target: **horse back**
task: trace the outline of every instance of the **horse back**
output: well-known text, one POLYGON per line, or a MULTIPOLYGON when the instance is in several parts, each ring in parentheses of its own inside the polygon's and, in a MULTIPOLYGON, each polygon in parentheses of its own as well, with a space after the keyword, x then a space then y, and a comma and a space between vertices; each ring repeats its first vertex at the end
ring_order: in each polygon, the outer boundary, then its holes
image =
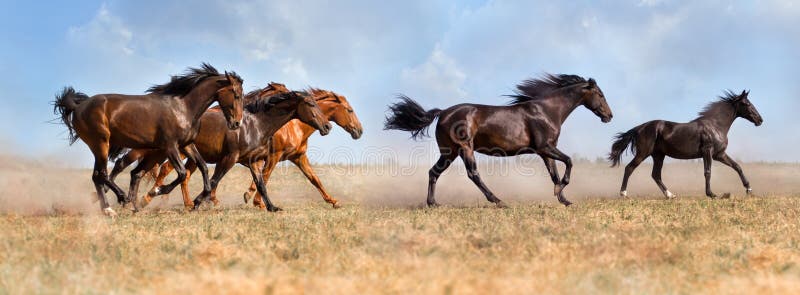
POLYGON ((522 111, 522 107, 517 105, 505 106, 494 106, 474 104, 460 104, 444 110, 440 115, 436 130, 436 137, 440 147, 460 147, 464 146, 471 147, 476 151, 480 153, 497 156, 512 156, 529 150, 532 144, 529 114, 522 111))

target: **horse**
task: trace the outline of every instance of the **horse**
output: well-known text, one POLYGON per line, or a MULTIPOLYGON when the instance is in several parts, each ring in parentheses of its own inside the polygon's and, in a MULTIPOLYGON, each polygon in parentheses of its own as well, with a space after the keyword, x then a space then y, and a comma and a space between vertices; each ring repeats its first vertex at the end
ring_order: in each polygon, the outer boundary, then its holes
MULTIPOLYGON (((327 193, 318 177, 313 170, 306 155, 309 137, 314 133, 315 129, 299 120, 291 120, 274 134, 272 141, 272 150, 266 161, 263 177, 266 183, 277 164, 281 161, 288 160, 298 167, 304 175, 317 189, 324 200, 335 208, 339 208, 339 202, 327 193)), ((308 91, 313 94, 325 116, 347 131, 355 141, 363 135, 363 128, 352 107, 344 96, 325 90, 312 88, 308 91)), ((253 198, 253 205, 262 208, 266 208, 258 195, 256 183, 254 181, 243 196, 244 202, 248 203, 249 199, 253 198)))
POLYGON ((386 117, 385 128, 411 132, 411 139, 419 139, 428 135, 428 127, 438 118, 435 136, 441 155, 429 172, 427 203, 429 207, 439 206, 434 197, 437 179, 450 165, 456 157, 461 157, 466 167, 469 179, 474 183, 490 202, 502 208, 507 206, 490 191, 480 178, 474 156, 474 152, 501 157, 535 153, 541 156, 554 184, 554 194, 562 205, 568 206, 572 204, 564 195, 563 190, 569 184, 572 165, 571 158, 557 148, 561 126, 570 114, 579 106, 584 106, 600 118, 603 123, 611 122, 613 114, 601 90, 594 79, 565 74, 557 75, 545 74, 543 78, 526 80, 519 84, 510 105, 498 106, 471 104, 459 104, 444 110, 434 109, 426 111, 412 99, 404 95, 399 95, 400 101, 389 106, 390 115, 386 117), (555 160, 562 162, 566 167, 564 177, 560 181, 555 160))
MULTIPOLYGON (((224 120, 218 111, 208 111, 201 118, 201 127, 195 143, 200 153, 207 162, 217 164, 211 179, 211 189, 209 194, 200 194, 192 203, 192 210, 197 210, 201 204, 214 196, 217 185, 227 172, 237 163, 248 167, 260 193, 268 211, 274 212, 283 210, 271 203, 266 193, 265 184, 262 175, 264 164, 263 159, 270 155, 270 140, 275 131, 292 119, 298 119, 318 130, 323 135, 327 135, 332 127, 312 96, 306 92, 298 91, 292 91, 272 96, 252 99, 262 91, 258 90, 247 95, 251 102, 246 105, 241 129, 231 131, 224 129, 224 120)), ((186 164, 188 173, 183 182, 185 204, 188 208, 188 186, 189 177, 197 165, 190 157, 186 164)), ((156 150, 144 157, 140 162, 147 162, 151 158, 162 158, 156 150)), ((157 192, 159 186, 155 186, 143 200, 149 201, 157 192)), ((169 170, 158 178, 166 177, 169 170)))
MULTIPOLYGON (((118 157, 112 170, 109 176, 112 182, 126 168, 135 162, 140 161, 150 151, 146 149, 132 149, 127 151, 123 156, 118 157)), ((267 86, 256 91, 252 91, 244 96, 244 105, 254 101, 259 97, 269 97, 281 93, 286 93, 291 91, 283 84, 270 82, 267 86)), ((159 165, 155 165, 154 168, 147 172, 148 176, 153 179, 157 178, 159 174, 159 165)), ((208 110, 212 111, 221 111, 220 105, 216 105, 208 110)), ((146 197, 144 204, 150 203, 150 196, 146 194, 146 197)), ((160 186, 163 184, 163 181, 156 184, 160 186)), ((187 199, 188 199, 188 196, 183 196, 187 199)), ((172 168, 170 164, 170 172, 172 168)), ((168 195, 163 196, 168 197, 168 195)))
MULTIPOLYGON (((676 197, 662 182, 661 173, 665 156, 678 159, 693 159, 702 158, 704 163, 704 169, 706 196, 710 198, 718 197, 712 192, 710 184, 712 159, 720 162, 734 169, 738 174, 748 195, 752 194, 752 189, 739 164, 728 156, 726 150, 728 143, 727 134, 735 120, 740 117, 752 122, 755 126, 759 126, 763 123, 763 119, 754 105, 748 100, 749 92, 744 90, 739 94, 727 90, 718 100, 707 105, 699 114, 697 118, 687 123, 679 123, 661 120, 655 120, 640 125, 626 132, 617 134, 608 158, 612 163, 612 167, 619 166, 621 156, 629 145, 634 157, 626 167, 619 196, 626 197, 629 177, 639 165, 643 161, 648 157, 652 157, 654 163, 651 176, 664 195, 670 199, 676 197)), ((731 197, 728 192, 723 198, 731 197)))
MULTIPOLYGON (((243 117, 242 88, 242 79, 233 72, 220 73, 213 67, 205 63, 199 68, 190 68, 184 75, 171 77, 170 82, 149 88, 146 95, 99 94, 91 97, 66 86, 56 97, 54 103, 54 112, 68 129, 70 145, 80 139, 85 142, 95 157, 92 179, 103 213, 114 217, 116 213, 109 205, 104 196, 105 187, 109 187, 124 204, 134 202, 134 212, 138 210, 133 194, 125 195, 121 188, 109 179, 107 172, 107 163, 126 148, 163 149, 178 172, 178 178, 162 190, 166 194, 183 180, 185 170, 180 158, 181 151, 197 162, 207 187, 207 169, 204 161, 192 143, 198 132, 200 117, 212 103, 217 102, 221 107, 229 130, 238 128, 243 117)), ((136 184, 145 171, 138 167, 131 172, 131 192, 136 184)))

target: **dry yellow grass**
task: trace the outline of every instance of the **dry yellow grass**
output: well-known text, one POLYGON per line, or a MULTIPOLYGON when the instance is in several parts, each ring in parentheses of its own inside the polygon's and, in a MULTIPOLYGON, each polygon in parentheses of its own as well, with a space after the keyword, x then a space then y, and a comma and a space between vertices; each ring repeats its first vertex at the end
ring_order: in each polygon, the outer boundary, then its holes
POLYGON ((185 214, 177 209, 122 216, 114 220, 98 216, 54 216, 28 217, 8 216, 0 218, 0 289, 5 293, 67 293, 146 292, 239 293, 297 291, 316 293, 482 293, 493 290, 509 293, 551 292, 556 293, 682 293, 709 292, 747 293, 761 291, 788 292, 800 288, 800 200, 795 197, 775 197, 711 201, 701 198, 686 198, 675 201, 651 200, 590 200, 571 208, 539 203, 516 204, 508 210, 489 207, 422 209, 377 209, 349 205, 337 211, 318 203, 293 203, 281 214, 267 214, 244 207, 185 214))
MULTIPOLYGON (((227 204, 221 209, 208 209, 193 213, 183 212, 175 196, 168 205, 134 215, 126 212, 114 220, 96 215, 97 207, 85 200, 89 214, 55 214, 32 216, 10 212, 0 217, 0 293, 234 293, 408 293, 483 294, 488 292, 521 293, 791 293, 800 289, 800 198, 792 193, 720 200, 685 195, 669 201, 658 198, 579 198, 575 207, 563 208, 548 197, 545 202, 509 195, 511 209, 499 209, 486 205, 476 190, 466 196, 459 190, 449 192, 444 181, 442 202, 457 205, 434 209, 416 208, 424 200, 424 182, 402 178, 410 188, 402 192, 391 186, 383 192, 412 195, 402 201, 381 203, 372 186, 364 188, 364 177, 352 176, 337 184, 330 173, 323 177, 335 196, 346 202, 343 209, 334 210, 325 205, 308 184, 291 169, 277 174, 273 184, 273 198, 287 211, 271 215, 240 204, 239 192, 247 185, 246 173, 237 169, 221 190, 227 204)), ((725 187, 718 191, 738 191, 738 187, 725 187)), ((74 177, 84 177, 85 171, 72 172, 74 177)), ((89 195, 81 186, 78 196, 89 195)), ((390 181, 383 179, 379 184, 389 185, 390 181)))

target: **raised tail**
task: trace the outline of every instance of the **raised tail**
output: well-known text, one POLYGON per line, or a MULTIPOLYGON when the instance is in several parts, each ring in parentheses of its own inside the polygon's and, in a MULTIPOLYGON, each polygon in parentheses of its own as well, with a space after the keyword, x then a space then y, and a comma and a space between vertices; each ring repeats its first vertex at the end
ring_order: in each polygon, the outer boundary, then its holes
POLYGON ((435 108, 427 111, 416 102, 410 98, 404 95, 397 96, 401 101, 393 104, 389 106, 390 115, 386 117, 384 128, 386 130, 390 129, 407 131, 411 132, 413 140, 428 136, 428 129, 431 123, 438 117, 442 110, 435 108))
POLYGON ((638 127, 636 127, 626 132, 618 133, 615 138, 615 141, 612 146, 612 149, 608 156, 608 160, 612 163, 611 167, 619 166, 621 156, 630 144, 631 153, 635 155, 637 153, 636 146, 636 138, 639 136, 638 127))
POLYGON ((56 95, 55 101, 53 102, 54 108, 54 114, 58 115, 64 125, 68 128, 70 145, 77 141, 78 137, 73 125, 72 120, 74 112, 78 105, 90 97, 84 93, 78 92, 71 87, 65 87, 60 94, 56 95))

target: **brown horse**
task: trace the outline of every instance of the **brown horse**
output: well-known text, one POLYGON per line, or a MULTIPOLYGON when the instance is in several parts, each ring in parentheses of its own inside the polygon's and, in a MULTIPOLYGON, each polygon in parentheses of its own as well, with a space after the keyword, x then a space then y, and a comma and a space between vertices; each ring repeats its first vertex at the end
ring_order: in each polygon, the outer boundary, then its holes
MULTIPOLYGON (((703 159, 706 195, 710 198, 718 197, 712 192, 710 184, 712 160, 716 160, 734 169, 739 175, 748 196, 753 191, 739 164, 729 157, 726 152, 728 141, 727 133, 735 120, 740 117, 750 121, 758 127, 763 123, 763 119, 755 107, 748 99, 749 91, 743 91, 739 94, 728 91, 719 100, 710 104, 700 113, 698 118, 688 123, 678 123, 661 120, 656 120, 645 123, 625 132, 618 134, 608 158, 612 163, 612 167, 619 165, 621 156, 630 144, 634 156, 633 160, 626 166, 620 193, 622 197, 627 197, 627 186, 629 178, 642 161, 652 156, 654 164, 651 176, 666 197, 671 198, 675 197, 662 182, 661 175, 664 160, 666 156, 679 159, 703 159)), ((722 197, 726 198, 731 196, 727 193, 722 197)))
MULTIPOLYGON (((140 161, 150 151, 146 149, 133 149, 117 159, 109 177, 113 181, 126 168, 135 162, 140 161)), ((268 97, 283 93, 287 93, 291 91, 283 84, 271 82, 267 86, 257 91, 253 91, 244 96, 244 105, 254 101, 259 97, 268 97)), ((159 173, 159 166, 157 165, 147 173, 154 179, 158 178, 159 173)), ((143 203, 146 204, 150 202, 151 198, 149 195, 146 195, 143 203)), ((219 111, 221 110, 220 106, 215 106, 208 110, 213 111, 219 111)), ((162 181, 157 183, 158 186, 163 185, 163 177, 162 181)), ((185 199, 189 199, 188 196, 184 196, 185 199)), ((189 191, 183 189, 184 193, 189 191)), ((169 195, 164 195, 166 199, 169 195)), ((170 172, 172 168, 170 164, 170 172)))
POLYGON ((415 139, 425 135, 429 125, 437 118, 436 137, 441 155, 436 164, 430 169, 427 202, 428 206, 438 206, 434 196, 436 180, 450 165, 455 158, 460 156, 465 164, 469 177, 489 201, 502 207, 506 205, 488 189, 479 176, 474 156, 474 152, 495 156, 511 156, 534 153, 542 156, 555 187, 554 192, 559 202, 567 206, 571 204, 564 196, 563 190, 569 182, 572 166, 571 159, 557 148, 561 126, 574 109, 582 105, 595 113, 605 124, 614 117, 601 90, 593 79, 588 80, 574 75, 548 75, 542 79, 528 80, 517 86, 518 91, 513 102, 507 106, 492 106, 472 104, 459 104, 444 110, 436 109, 425 111, 419 104, 407 97, 401 96, 401 101, 389 107, 391 115, 386 119, 385 128, 410 131, 415 139), (566 166, 564 177, 560 181, 554 159, 563 162, 566 166))
MULTIPOLYGON (((135 193, 125 197, 124 192, 107 177, 107 161, 125 148, 152 149, 162 149, 178 171, 178 179, 164 188, 162 192, 167 193, 184 180, 185 170, 180 158, 181 149, 190 158, 196 161, 204 176, 204 182, 208 187, 207 170, 204 160, 192 143, 198 132, 200 117, 212 103, 218 102, 223 110, 227 128, 232 129, 238 128, 242 119, 242 79, 234 73, 221 74, 208 64, 203 64, 201 68, 190 68, 185 75, 172 77, 168 83, 151 87, 146 95, 101 94, 90 97, 67 86, 55 99, 54 109, 68 129, 71 145, 79 138, 89 147, 95 157, 95 161, 92 179, 104 213, 111 216, 117 214, 110 207, 104 196, 104 186, 108 187, 116 194, 118 199, 134 203, 134 211, 139 210, 134 199, 135 193)), ((131 173, 131 191, 134 192, 139 179, 146 171, 137 166, 131 173)))
MULTIPOLYGON (((281 127, 272 137, 270 152, 264 163, 263 177, 265 185, 275 167, 280 161, 289 160, 299 167, 304 174, 320 192, 325 201, 338 208, 337 200, 330 196, 323 188, 321 182, 312 169, 306 156, 308 138, 318 129, 298 119, 293 119, 281 127)), ((324 116, 349 132, 354 139, 359 139, 363 131, 362 127, 352 108, 346 98, 331 91, 312 88, 308 90, 317 102, 324 116)), ((266 208, 258 192, 256 183, 252 182, 249 191, 244 194, 245 203, 249 202, 248 198, 256 196, 253 200, 253 204, 261 208, 266 208)), ((172 169, 168 162, 161 166, 155 186, 161 184, 172 169)), ((184 204, 188 206, 194 206, 188 195, 188 176, 182 187, 184 204)), ((219 202, 213 190, 210 198, 215 204, 219 202)), ((279 84, 273 89, 280 89, 279 84)))
MULTIPOLYGON (((339 207, 338 201, 327 193, 320 180, 312 169, 306 154, 309 137, 315 132, 314 128, 298 120, 292 120, 278 130, 272 138, 272 152, 266 160, 263 178, 267 182, 273 170, 280 161, 289 160, 298 167, 305 176, 317 189, 324 200, 335 208, 339 207)), ((327 118, 343 128, 349 133, 353 139, 359 139, 363 132, 362 126, 353 109, 345 97, 330 91, 312 88, 310 92, 314 95, 322 111, 327 118)), ((253 198, 253 205, 262 208, 266 208, 258 196, 256 184, 253 182, 243 197, 246 204, 250 198, 253 198)))
MULTIPOLYGON (((298 119, 311 125, 325 135, 329 133, 331 128, 330 124, 319 108, 312 96, 305 92, 294 91, 278 94, 270 97, 252 98, 263 91, 259 90, 248 94, 249 103, 245 106, 246 110, 242 126, 239 130, 229 131, 224 128, 224 120, 219 112, 212 110, 205 113, 201 118, 201 127, 195 143, 200 153, 208 162, 217 164, 211 180, 211 189, 209 194, 201 194, 192 202, 192 206, 195 210, 205 201, 215 195, 215 189, 222 178, 237 162, 249 168, 254 180, 258 185, 259 192, 266 191, 264 185, 262 174, 264 158, 269 154, 269 142, 274 132, 291 119, 298 119)), ((274 212, 282 209, 273 205, 266 194, 262 193, 263 201, 268 205, 267 210, 274 212)), ((149 158, 159 158, 158 151, 149 151, 140 162, 148 162, 149 158)), ((190 157, 187 163, 188 176, 196 168, 195 163, 190 157)), ((148 202, 156 194, 157 186, 142 200, 148 202)), ((187 189, 188 177, 183 181, 184 199, 188 201, 187 189)))

